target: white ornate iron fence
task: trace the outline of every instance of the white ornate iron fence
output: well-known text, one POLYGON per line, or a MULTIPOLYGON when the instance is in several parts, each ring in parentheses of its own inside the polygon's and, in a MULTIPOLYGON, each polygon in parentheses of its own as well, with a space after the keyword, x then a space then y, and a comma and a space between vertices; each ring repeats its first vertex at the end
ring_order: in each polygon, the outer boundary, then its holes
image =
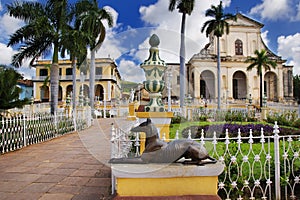
POLYGON ((4 153, 22 148, 22 147, 33 144, 45 141, 76 130, 81 130, 91 126, 91 118, 90 109, 86 109, 77 112, 75 119, 73 115, 68 113, 62 112, 52 115, 48 113, 21 114, 21 113, 8 115, 4 114, 0 115, 0 153, 4 153))
MULTIPOLYGON (((210 155, 225 164, 225 169, 218 179, 218 193, 221 198, 226 200, 235 199, 241 200, 244 199, 268 199, 272 200, 287 199, 300 199, 300 156, 300 135, 284 136, 279 136, 279 128, 276 122, 273 131, 274 135, 270 136, 266 136, 262 128, 259 136, 254 136, 251 129, 246 137, 239 129, 236 137, 229 137, 228 129, 223 138, 218 137, 215 132, 211 138, 206 138, 203 129, 201 133, 201 137, 194 140, 204 144, 210 155)), ((141 143, 138 133, 126 132, 112 126, 111 133, 111 158, 136 157, 140 156, 140 147, 141 143)), ((178 131, 174 139, 178 139, 178 131)), ((191 131, 188 137, 191 140, 191 131)))

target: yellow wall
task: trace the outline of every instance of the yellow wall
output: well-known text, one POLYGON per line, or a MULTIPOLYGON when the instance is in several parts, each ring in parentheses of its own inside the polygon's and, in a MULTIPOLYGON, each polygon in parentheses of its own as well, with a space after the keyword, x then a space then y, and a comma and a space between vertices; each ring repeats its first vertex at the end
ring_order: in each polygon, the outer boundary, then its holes
POLYGON ((200 177, 186 177, 164 178, 117 178, 117 192, 119 196, 169 196, 192 195, 217 195, 217 188, 218 176, 202 176, 200 177))

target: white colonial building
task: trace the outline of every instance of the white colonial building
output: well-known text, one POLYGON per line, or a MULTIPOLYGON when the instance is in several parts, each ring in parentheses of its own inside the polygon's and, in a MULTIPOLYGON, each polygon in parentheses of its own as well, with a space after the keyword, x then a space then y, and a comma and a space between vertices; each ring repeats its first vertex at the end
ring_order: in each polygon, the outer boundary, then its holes
MULTIPOLYGON (((249 64, 244 61, 250 56, 254 57, 254 50, 266 49, 270 58, 277 62, 277 67, 268 71, 263 71, 263 92, 266 96, 268 101, 279 102, 285 103, 293 101, 293 66, 288 66, 284 64, 285 60, 271 52, 262 40, 261 34, 262 24, 241 14, 237 14, 237 21, 227 21, 230 25, 230 32, 228 35, 224 34, 220 39, 221 69, 221 97, 223 102, 237 103, 243 101, 251 96, 254 104, 258 104, 259 96, 259 77, 257 74, 257 70, 247 71, 249 64)), ((198 53, 193 56, 187 63, 187 80, 186 91, 193 97, 195 101, 205 98, 211 102, 216 102, 217 98, 217 49, 216 44, 217 38, 212 36, 208 44, 198 53)), ((179 96, 178 78, 175 77, 179 75, 178 70, 179 64, 169 64, 169 67, 175 67, 173 74, 172 83, 172 96, 179 96), (178 91, 175 94, 173 91, 178 91)))

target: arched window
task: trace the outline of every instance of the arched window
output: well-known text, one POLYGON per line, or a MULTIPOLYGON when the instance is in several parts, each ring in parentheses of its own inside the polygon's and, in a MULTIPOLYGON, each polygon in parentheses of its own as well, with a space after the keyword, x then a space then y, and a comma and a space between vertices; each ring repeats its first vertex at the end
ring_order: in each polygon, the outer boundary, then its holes
POLYGON ((238 55, 243 55, 243 44, 241 40, 237 39, 235 42, 235 54, 238 55))

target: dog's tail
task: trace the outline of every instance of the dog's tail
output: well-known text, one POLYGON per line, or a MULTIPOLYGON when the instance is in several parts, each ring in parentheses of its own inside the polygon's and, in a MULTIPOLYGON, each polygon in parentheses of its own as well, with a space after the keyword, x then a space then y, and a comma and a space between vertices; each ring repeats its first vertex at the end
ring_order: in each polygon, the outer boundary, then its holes
POLYGON ((212 163, 216 163, 217 161, 218 160, 212 157, 208 156, 208 159, 211 160, 212 163))
POLYGON ((139 157, 135 158, 113 158, 109 160, 109 163, 116 164, 146 164, 146 162, 145 162, 139 157))
POLYGON ((199 163, 203 164, 215 164, 217 161, 218 160, 209 156, 206 158, 210 160, 204 160, 199 163))

